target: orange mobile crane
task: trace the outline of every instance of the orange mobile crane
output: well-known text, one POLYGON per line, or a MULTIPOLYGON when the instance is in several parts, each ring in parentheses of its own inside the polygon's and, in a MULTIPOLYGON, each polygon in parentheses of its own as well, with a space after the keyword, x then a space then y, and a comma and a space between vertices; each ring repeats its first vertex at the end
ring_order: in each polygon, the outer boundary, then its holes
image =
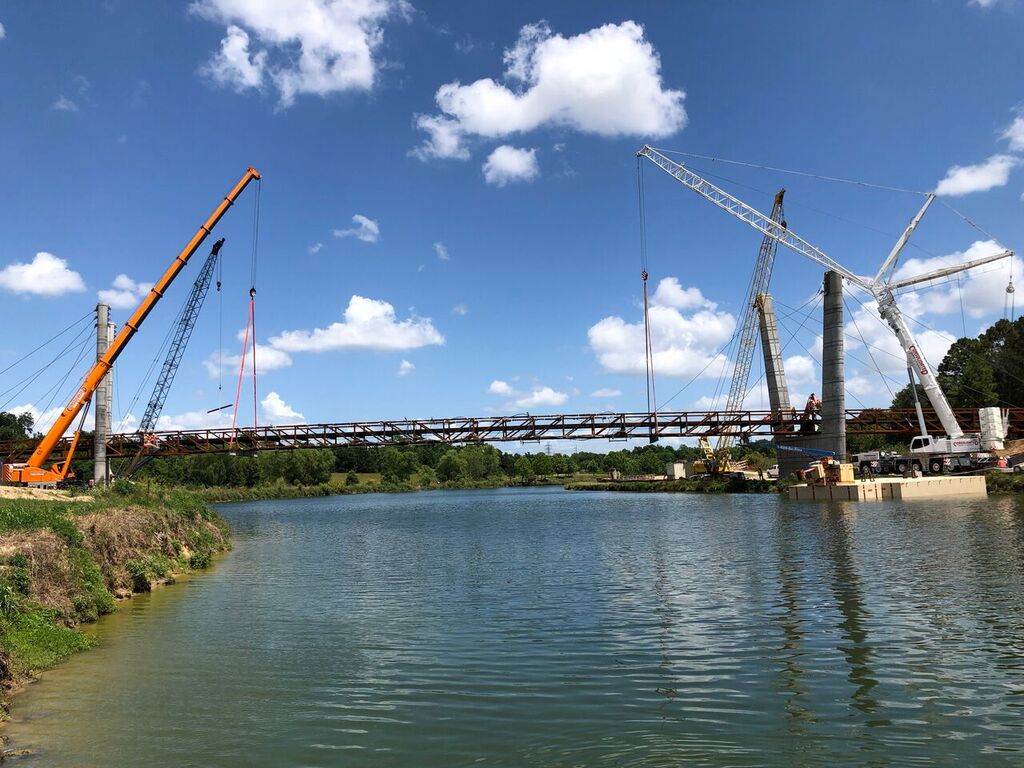
POLYGON ((143 322, 197 249, 250 182, 261 178, 261 174, 250 167, 176 258, 143 300, 104 354, 89 371, 80 387, 25 463, 3 464, 0 473, 3 482, 17 483, 52 484, 60 482, 73 475, 70 471, 71 461, 81 433, 81 422, 76 430, 64 460, 46 468, 44 464, 71 424, 89 403, 97 387, 143 322))

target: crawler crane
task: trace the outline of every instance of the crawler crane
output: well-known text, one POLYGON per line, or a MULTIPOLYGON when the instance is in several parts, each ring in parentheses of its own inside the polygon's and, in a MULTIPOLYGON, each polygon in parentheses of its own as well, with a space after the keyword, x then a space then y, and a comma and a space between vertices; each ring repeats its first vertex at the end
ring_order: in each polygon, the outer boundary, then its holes
POLYGON ((56 484, 71 476, 70 467, 87 409, 97 387, 143 322, 202 243, 250 182, 262 178, 258 171, 250 167, 177 256, 122 328, 103 356, 95 363, 74 395, 25 463, 3 464, 0 474, 4 483, 56 484), (67 453, 62 461, 46 467, 48 458, 74 420, 81 416, 67 453))

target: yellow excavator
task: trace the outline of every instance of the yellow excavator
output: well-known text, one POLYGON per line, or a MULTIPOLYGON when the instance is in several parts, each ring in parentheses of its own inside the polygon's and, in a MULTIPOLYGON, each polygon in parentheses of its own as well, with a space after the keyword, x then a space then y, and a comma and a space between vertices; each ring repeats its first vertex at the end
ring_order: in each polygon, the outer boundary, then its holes
POLYGON ((5 463, 0 470, 0 479, 6 483, 54 485, 74 476, 69 468, 80 437, 82 424, 96 389, 132 337, 191 257, 250 182, 261 179, 261 174, 250 167, 182 250, 143 300, 104 354, 89 371, 79 388, 25 463, 5 463), (62 460, 46 468, 45 464, 71 424, 80 415, 80 420, 66 454, 62 460))

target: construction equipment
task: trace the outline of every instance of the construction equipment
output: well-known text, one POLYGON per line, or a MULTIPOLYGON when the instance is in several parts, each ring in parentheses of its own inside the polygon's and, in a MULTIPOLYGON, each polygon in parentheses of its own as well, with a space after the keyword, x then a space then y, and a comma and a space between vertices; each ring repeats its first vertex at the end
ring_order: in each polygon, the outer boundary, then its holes
POLYGON ((947 436, 941 438, 928 436, 923 414, 918 406, 919 424, 922 432, 920 441, 916 438, 911 450, 923 453, 961 453, 976 450, 1001 448, 1008 425, 997 409, 982 409, 982 434, 966 437, 919 346, 896 302, 893 292, 1013 256, 1013 252, 1009 250, 902 280, 892 279, 899 255, 935 198, 935 193, 927 193, 925 202, 888 254, 875 276, 868 277, 855 274, 784 226, 706 180, 682 164, 671 160, 646 144, 638 153, 637 157, 645 157, 678 181, 718 207, 786 247, 816 262, 870 293, 876 301, 881 316, 894 332, 907 358, 908 374, 913 384, 915 375, 924 389, 947 436))
POLYGON ((163 407, 210 286, 220 253, 225 241, 222 237, 215 242, 196 279, 179 317, 175 334, 170 345, 152 394, 137 430, 142 437, 138 453, 121 473, 121 477, 130 477, 153 456, 147 449, 150 444, 144 437, 153 431, 163 407))
MULTIPOLYGON (((754 356, 759 328, 759 299, 767 291, 777 251, 778 241, 766 234, 762 240, 745 302, 745 312, 738 341, 735 365, 725 412, 735 412, 741 409, 748 390, 749 376, 754 356)), ((713 451, 708 444, 700 446, 705 453, 705 461, 710 474, 727 473, 733 470, 730 451, 736 436, 730 433, 720 436, 713 451)), ((788 228, 784 218, 783 201, 786 189, 780 189, 775 196, 770 219, 783 228, 788 228)))
POLYGON ((25 463, 3 464, 0 476, 4 482, 42 484, 51 484, 63 481, 71 475, 70 466, 84 419, 84 410, 89 404, 98 385, 149 314, 177 276, 223 216, 250 182, 261 178, 260 173, 250 167, 177 256, 160 279, 153 287, 118 334, 105 353, 92 367, 79 388, 25 463), (64 460, 46 468, 44 464, 71 424, 80 413, 82 417, 64 460))

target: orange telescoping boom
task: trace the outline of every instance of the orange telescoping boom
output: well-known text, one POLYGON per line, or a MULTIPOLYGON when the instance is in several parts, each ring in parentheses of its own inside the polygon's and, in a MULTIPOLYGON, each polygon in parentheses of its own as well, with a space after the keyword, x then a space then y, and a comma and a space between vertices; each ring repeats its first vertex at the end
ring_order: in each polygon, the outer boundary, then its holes
POLYGON ((99 361, 92 367, 78 390, 26 462, 22 464, 3 464, 2 477, 3 482, 26 483, 55 483, 69 476, 70 463, 80 434, 80 428, 76 432, 64 461, 45 469, 44 464, 75 418, 90 401, 97 387, 126 345, 197 249, 250 182, 261 178, 260 173, 250 167, 235 186, 200 228, 143 300, 99 361))

